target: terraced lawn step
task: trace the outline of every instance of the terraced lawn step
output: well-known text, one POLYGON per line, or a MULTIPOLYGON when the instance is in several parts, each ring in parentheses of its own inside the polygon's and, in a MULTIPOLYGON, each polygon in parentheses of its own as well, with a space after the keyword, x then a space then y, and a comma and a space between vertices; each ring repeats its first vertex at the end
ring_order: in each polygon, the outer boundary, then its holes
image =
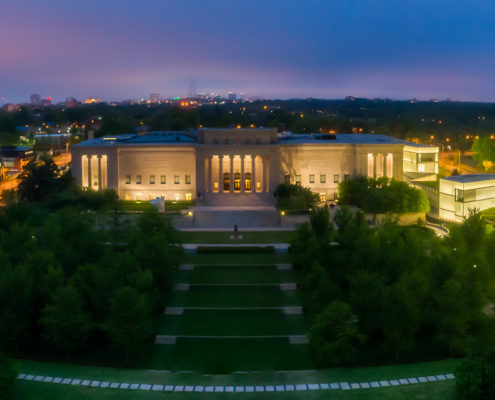
POLYGON ((178 272, 176 278, 178 282, 186 282, 191 284, 196 283, 208 283, 212 284, 231 283, 274 283, 295 282, 295 271, 289 270, 277 270, 273 264, 271 267, 265 267, 253 266, 250 268, 232 266, 227 268, 222 266, 211 266, 200 268, 196 268, 193 270, 184 270, 178 272))
POLYGON ((188 291, 192 287, 278 287, 282 290, 297 290, 297 283, 194 283, 190 284, 184 283, 178 283, 175 287, 175 291, 188 291))
POLYGON ((289 343, 293 345, 300 344, 308 344, 309 340, 306 335, 268 335, 246 336, 211 336, 189 335, 156 335, 155 344, 175 345, 178 339, 198 339, 202 340, 215 339, 224 339, 233 340, 240 339, 244 340, 271 339, 288 339, 289 343))
POLYGON ((166 307, 164 313, 166 315, 181 315, 187 310, 203 310, 226 311, 230 311, 234 310, 239 311, 249 311, 253 310, 262 311, 279 310, 287 315, 303 315, 303 308, 300 306, 293 306, 291 307, 166 307))
POLYGON ((280 290, 280 287, 268 286, 255 286, 246 287, 232 286, 220 287, 216 286, 212 287, 190 287, 188 291, 178 291, 170 304, 171 307, 277 307, 298 306, 302 303, 298 292, 294 290, 286 291, 280 290))
POLYGON ((236 371, 311 369, 315 367, 309 344, 290 344, 289 338, 243 339, 230 339, 224 338, 200 339, 176 337, 176 345, 155 345, 148 369, 155 369, 180 371, 184 370, 218 374, 223 374, 236 371))
POLYGON ((247 335, 253 336, 260 335, 300 335, 306 333, 306 323, 305 318, 301 315, 287 314, 281 309, 271 310, 225 310, 211 309, 209 310, 183 310, 183 314, 177 315, 170 314, 161 316, 156 319, 155 331, 157 334, 172 335, 242 336, 247 335))

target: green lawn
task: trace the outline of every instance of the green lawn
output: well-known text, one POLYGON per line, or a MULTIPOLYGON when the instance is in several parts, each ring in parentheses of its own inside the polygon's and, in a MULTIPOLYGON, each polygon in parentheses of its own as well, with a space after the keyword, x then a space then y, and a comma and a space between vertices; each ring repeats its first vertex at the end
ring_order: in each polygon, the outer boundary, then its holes
POLYGON ((306 328, 304 317, 301 315, 285 315, 282 311, 276 310, 265 310, 261 311, 249 310, 238 311, 220 310, 203 311, 193 310, 185 310, 183 315, 179 316, 165 315, 158 318, 155 331, 159 334, 178 335, 205 335, 218 336, 225 335, 229 336, 242 335, 275 335, 298 334, 305 334, 306 328))
MULTIPOLYGON (((123 200, 119 201, 122 211, 127 212, 146 211, 152 209, 153 207, 149 201, 132 201, 123 200)), ((172 212, 187 209, 195 204, 194 202, 190 201, 165 201, 165 207, 166 211, 172 212)))
POLYGON ((282 291, 279 287, 268 286, 266 287, 191 287, 189 291, 178 291, 173 297, 169 305, 175 307, 269 307, 298 306, 302 304, 298 291, 282 291))
POLYGON ((145 392, 137 390, 121 390, 86 388, 79 387, 22 381, 17 383, 15 393, 12 400, 128 400, 157 400, 161 399, 184 400, 211 400, 220 398, 225 400, 250 399, 257 399, 262 400, 269 399, 294 400, 302 398, 312 400, 334 399, 339 400, 439 400, 453 400, 455 396, 455 383, 451 381, 378 389, 370 389, 347 391, 314 391, 286 393, 252 393, 248 395, 224 393, 220 395, 213 393, 179 393, 157 392, 145 392))
POLYGON ((211 232, 203 231, 198 232, 194 231, 180 231, 180 237, 184 243, 219 244, 229 243, 233 244, 244 243, 260 244, 267 243, 288 243, 295 237, 296 231, 251 231, 241 232, 243 238, 234 240, 229 238, 233 233, 232 231, 224 232, 219 232, 215 231, 211 232))
POLYGON ((294 271, 290 270, 277 271, 275 265, 271 266, 225 266, 196 266, 193 271, 178 271, 177 276, 177 282, 190 283, 207 283, 212 284, 235 283, 271 283, 296 282, 294 271))

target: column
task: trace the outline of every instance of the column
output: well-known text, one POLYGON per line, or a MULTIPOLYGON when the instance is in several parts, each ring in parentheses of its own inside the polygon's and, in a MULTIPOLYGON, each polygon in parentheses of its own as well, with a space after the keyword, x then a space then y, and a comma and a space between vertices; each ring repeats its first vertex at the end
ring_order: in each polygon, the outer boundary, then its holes
POLYGON ((240 185, 241 183, 240 192, 243 193, 244 193, 245 189, 245 185, 244 178, 245 180, 244 173, 244 155, 242 155, 240 156, 241 160, 241 180, 240 185))
POLYGON ((219 193, 223 193, 223 155, 219 155, 219 193))
POLYGON ((213 191, 212 174, 212 156, 208 156, 208 176, 207 191, 211 193, 213 191))
POLYGON ((268 170, 267 161, 267 156, 265 156, 262 158, 263 162, 263 175, 262 188, 264 193, 267 192, 268 188, 267 181, 268 170))
POLYGON ((252 192, 255 193, 256 191, 256 183, 255 164, 255 160, 256 156, 255 155, 251 155, 252 164, 251 173, 252 185, 251 183, 252 192))
POLYGON ((90 153, 88 156, 88 188, 91 189, 92 189, 92 183, 93 181, 92 176, 91 159, 92 157, 90 153))
POLYGON ((234 192, 233 175, 233 166, 234 156, 231 155, 229 156, 230 160, 230 172, 229 176, 230 184, 230 192, 232 193, 234 192))
POLYGON ((377 174, 377 156, 375 155, 373 155, 373 178, 375 178, 376 180, 377 174))
POLYGON ((97 156, 98 162, 98 190, 102 190, 102 169, 101 160, 102 156, 100 155, 97 156))

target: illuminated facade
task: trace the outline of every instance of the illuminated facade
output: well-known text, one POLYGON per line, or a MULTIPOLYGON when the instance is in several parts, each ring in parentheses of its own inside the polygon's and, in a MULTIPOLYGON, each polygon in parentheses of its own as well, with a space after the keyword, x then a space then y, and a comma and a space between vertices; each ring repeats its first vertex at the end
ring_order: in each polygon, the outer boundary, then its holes
POLYGON ((438 148, 409 142, 381 135, 361 134, 319 134, 301 135, 279 134, 276 129, 204 129, 192 134, 181 132, 154 132, 144 135, 121 135, 88 140, 72 147, 72 174, 80 185, 97 190, 113 188, 123 200, 148 200, 162 196, 168 200, 194 200, 203 206, 243 206, 270 205, 274 204, 273 193, 278 183, 287 182, 300 184, 319 194, 322 201, 335 200, 339 182, 358 175, 377 177, 385 176, 405 181, 435 179, 438 168, 438 148))

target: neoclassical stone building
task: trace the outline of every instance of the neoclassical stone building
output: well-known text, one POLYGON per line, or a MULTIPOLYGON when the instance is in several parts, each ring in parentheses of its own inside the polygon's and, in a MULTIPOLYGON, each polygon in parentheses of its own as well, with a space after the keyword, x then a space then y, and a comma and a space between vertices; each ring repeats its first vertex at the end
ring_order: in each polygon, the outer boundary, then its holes
POLYGON ((377 177, 385 176, 406 181, 435 179, 438 171, 438 147, 412 143, 383 135, 363 134, 313 134, 303 135, 279 134, 275 128, 237 129, 221 129, 205 128, 193 133, 179 132, 152 132, 145 135, 130 134, 87 140, 72 148, 72 173, 79 184, 97 190, 113 187, 121 199, 134 200, 148 200, 163 196, 168 200, 195 200, 197 204, 204 206, 268 206, 274 204, 273 193, 278 184, 282 182, 298 183, 318 193, 323 202, 335 199, 339 182, 358 175, 377 177))

